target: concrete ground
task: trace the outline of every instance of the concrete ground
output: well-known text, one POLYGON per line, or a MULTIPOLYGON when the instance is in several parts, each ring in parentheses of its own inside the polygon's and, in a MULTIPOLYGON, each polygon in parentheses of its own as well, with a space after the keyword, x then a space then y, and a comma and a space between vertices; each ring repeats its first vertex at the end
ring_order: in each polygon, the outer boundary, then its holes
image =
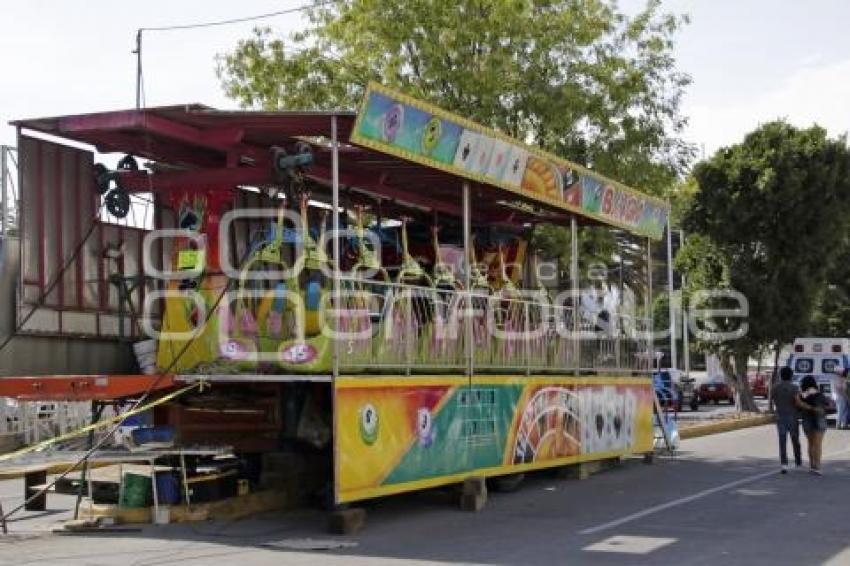
MULTIPOLYGON (((684 441, 681 455, 647 466, 636 459, 583 481, 556 478, 554 473, 541 473, 528 478, 521 489, 511 494, 491 493, 487 508, 478 514, 459 511, 449 490, 433 491, 388 498, 367 504, 367 528, 358 535, 346 537, 327 535, 325 514, 317 511, 288 512, 235 522, 145 527, 137 532, 89 535, 60 535, 44 532, 58 516, 26 517, 10 525, 12 534, 0 538, 0 564, 96 564, 100 565, 219 564, 391 564, 437 562, 492 564, 670 564, 719 565, 850 564, 850 529, 847 518, 850 489, 850 431, 830 431, 826 434, 824 477, 816 477, 801 469, 778 475, 775 432, 772 425, 684 441), (326 550, 311 549, 339 545, 344 547, 326 550)), ((1 482, 2 505, 7 509, 19 496, 19 482, 1 482)), ((55 497, 48 503, 51 508, 68 503, 55 497)))

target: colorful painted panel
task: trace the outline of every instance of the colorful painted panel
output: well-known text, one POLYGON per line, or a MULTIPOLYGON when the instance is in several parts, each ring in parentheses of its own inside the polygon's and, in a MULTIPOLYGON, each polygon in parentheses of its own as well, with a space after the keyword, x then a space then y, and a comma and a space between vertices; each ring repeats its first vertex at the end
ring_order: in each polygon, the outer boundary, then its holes
POLYGON ((670 208, 664 201, 641 193, 554 155, 547 153, 440 109, 372 83, 368 89, 351 136, 351 142, 477 181, 484 182, 655 239, 661 238, 670 208))
POLYGON ((593 378, 494 376, 478 376, 471 381, 461 376, 393 378, 363 377, 339 378, 335 384, 336 489, 338 501, 345 502, 457 482, 472 474, 498 475, 652 450, 652 383, 646 378, 593 378))

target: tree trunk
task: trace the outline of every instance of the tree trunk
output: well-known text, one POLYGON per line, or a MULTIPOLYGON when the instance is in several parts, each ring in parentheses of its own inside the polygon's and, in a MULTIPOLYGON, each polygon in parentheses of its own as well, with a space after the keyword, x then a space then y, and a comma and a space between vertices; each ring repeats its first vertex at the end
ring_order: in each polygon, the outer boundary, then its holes
POLYGON ((733 390, 736 402, 736 408, 740 411, 738 400, 737 388, 737 379, 732 355, 726 354, 718 355, 721 370, 725 381, 733 390))
POLYGON ((774 358, 773 371, 767 385, 768 387, 768 405, 770 413, 775 411, 772 394, 772 390, 775 383, 778 383, 779 377, 779 360, 782 346, 781 342, 777 341, 774 347, 774 358))
POLYGON ((739 411, 754 412, 759 412, 750 388, 747 376, 749 353, 738 353, 734 356, 736 389, 735 393, 736 405, 739 411))

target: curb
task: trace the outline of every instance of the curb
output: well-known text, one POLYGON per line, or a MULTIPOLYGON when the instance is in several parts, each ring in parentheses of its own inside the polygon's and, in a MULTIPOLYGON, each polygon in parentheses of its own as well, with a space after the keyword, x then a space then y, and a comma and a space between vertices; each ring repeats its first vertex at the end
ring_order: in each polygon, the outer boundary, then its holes
POLYGON ((768 424, 775 422, 774 415, 768 414, 729 420, 725 420, 720 422, 703 424, 679 429, 679 435, 682 440, 687 439, 733 431, 768 424))

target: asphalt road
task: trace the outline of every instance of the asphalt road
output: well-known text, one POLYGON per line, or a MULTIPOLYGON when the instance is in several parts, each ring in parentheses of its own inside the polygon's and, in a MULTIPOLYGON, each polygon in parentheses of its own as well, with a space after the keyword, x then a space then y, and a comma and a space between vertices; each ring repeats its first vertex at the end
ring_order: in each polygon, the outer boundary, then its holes
MULTIPOLYGON (((487 508, 478 514, 459 511, 448 491, 434 491, 391 498, 368 504, 368 527, 355 537, 336 537, 325 534, 325 515, 317 511, 290 512, 235 522, 147 527, 139 532, 116 535, 53 535, 42 532, 58 515, 24 518, 11 524, 12 535, 0 538, 0 564, 96 564, 101 565, 216 564, 366 564, 443 563, 512 564, 654 564, 721 565, 850 564, 850 528, 847 521, 850 490, 850 431, 829 431, 826 435, 824 477, 817 477, 796 469, 786 476, 778 474, 775 433, 772 425, 684 441, 680 455, 649 466, 636 459, 582 481, 558 478, 552 473, 541 473, 527 479, 521 490, 506 494, 491 493, 487 508), (292 545, 305 544, 312 546, 347 545, 333 550, 291 550, 292 545)), ((19 482, 1 482, 0 495, 5 509, 18 497, 19 482)), ((68 502, 55 497, 50 507, 68 502)))

